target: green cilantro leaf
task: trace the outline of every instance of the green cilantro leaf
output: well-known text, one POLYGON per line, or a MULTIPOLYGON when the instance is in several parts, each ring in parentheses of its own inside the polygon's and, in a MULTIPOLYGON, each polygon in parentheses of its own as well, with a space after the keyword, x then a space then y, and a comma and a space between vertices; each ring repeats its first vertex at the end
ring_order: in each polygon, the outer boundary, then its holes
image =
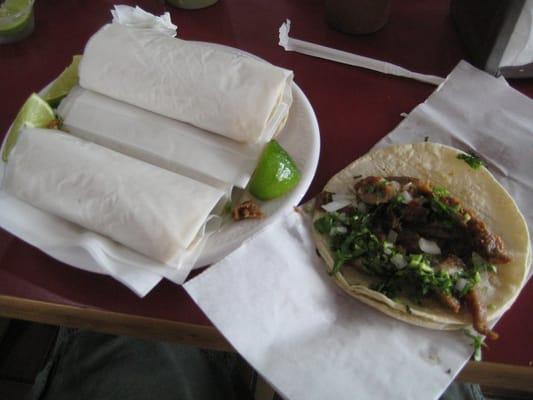
POLYGON ((481 158, 475 153, 472 152, 468 154, 466 153, 458 154, 456 158, 464 161, 473 169, 478 169, 483 166, 485 165, 485 164, 481 158))
POLYGON ((464 330, 465 335, 471 339, 473 339, 472 340, 471 344, 474 350, 473 359, 476 361, 481 361, 482 357, 482 347, 486 347, 486 344, 484 343, 484 339, 482 336, 474 334, 474 333, 467 329, 464 330))

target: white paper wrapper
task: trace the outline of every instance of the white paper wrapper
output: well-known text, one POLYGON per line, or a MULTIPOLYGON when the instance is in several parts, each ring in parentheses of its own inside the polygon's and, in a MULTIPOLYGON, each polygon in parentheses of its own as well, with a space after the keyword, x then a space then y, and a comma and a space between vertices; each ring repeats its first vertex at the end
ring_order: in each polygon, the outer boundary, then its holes
POLYGON ((3 188, 28 203, 111 238, 149 257, 162 262, 170 262, 180 249, 188 248, 201 229, 210 213, 223 195, 222 191, 94 144, 86 142, 65 133, 49 129, 26 128, 21 132, 17 144, 11 153, 3 182, 3 188))
POLYGON ((229 192, 233 186, 245 188, 256 166, 263 147, 262 145, 247 145, 202 130, 185 123, 168 118, 81 88, 76 86, 61 103, 57 113, 63 118, 63 129, 76 136, 135 158, 229 192))
POLYGON ((72 263, 90 271, 110 274, 142 297, 164 277, 181 284, 188 274, 204 245, 202 238, 207 215, 224 192, 169 172, 68 135, 50 130, 26 128, 21 134, 7 164, 1 164, 2 188, 0 199, 0 226, 62 261, 77 260, 72 263), (125 244, 128 248, 94 232, 99 232, 125 244), (190 203, 190 195, 195 207, 179 205, 184 202, 190 203), (165 263, 156 261, 152 258, 165 259, 165 263), (151 259, 138 252, 146 253, 151 259))
POLYGON ((170 18, 170 14, 166 12, 159 17, 145 11, 138 6, 134 7, 123 5, 115 5, 111 13, 113 17, 113 23, 116 23, 130 27, 140 29, 148 29, 159 32, 170 37, 176 37, 177 26, 172 23, 170 18))
MULTIPOLYGON (((330 279, 320 259, 316 256, 307 221, 299 213, 292 213, 245 242, 237 251, 184 285, 185 289, 220 331, 252 366, 270 382, 284 397, 292 400, 305 399, 401 399, 420 400, 435 399, 442 393, 469 358, 473 349, 462 331, 438 331, 419 328, 390 318, 341 293, 330 279)), ((489 166, 516 199, 526 217, 530 230, 533 226, 533 183, 527 172, 533 170, 532 146, 533 102, 509 87, 503 79, 497 79, 461 62, 443 84, 425 103, 420 105, 390 134, 378 145, 422 141, 426 135, 433 141, 449 144, 466 150, 474 149, 487 158, 489 166)))
POLYGON ((286 51, 292 51, 311 56, 325 59, 358 67, 364 68, 387 74, 413 79, 423 82, 438 85, 443 82, 443 78, 431 75, 428 75, 410 71, 397 65, 382 61, 335 49, 293 38, 289 36, 291 21, 288 20, 279 27, 279 45, 283 47, 286 51))
POLYGON ((240 142, 251 143, 265 143, 282 129, 286 121, 292 100, 291 84, 293 75, 291 71, 276 67, 263 61, 221 47, 170 38, 152 30, 143 30, 131 28, 118 24, 110 24, 103 27, 89 39, 79 66, 80 86, 167 117, 182 121, 240 142))

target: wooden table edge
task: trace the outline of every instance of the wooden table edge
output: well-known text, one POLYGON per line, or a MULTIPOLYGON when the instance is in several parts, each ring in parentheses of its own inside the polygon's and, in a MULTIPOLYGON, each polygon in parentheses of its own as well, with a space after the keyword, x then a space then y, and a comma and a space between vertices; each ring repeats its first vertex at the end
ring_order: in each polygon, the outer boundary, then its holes
MULTIPOLYGON (((55 304, 37 300, 22 299, 14 296, 0 295, 0 315, 5 317, 70 327, 88 329, 99 332, 136 337, 151 340, 177 342, 206 349, 234 352, 234 348, 219 332, 215 327, 198 325, 161 319, 137 316, 94 308, 55 304)), ((475 383, 499 388, 533 393, 533 367, 528 367, 488 362, 468 362, 456 378, 460 381, 475 383)))
POLYGON ((161 319, 132 315, 89 307, 55 304, 37 300, 22 299, 14 296, 0 295, 0 315, 9 318, 27 320, 41 323, 66 326, 67 327, 87 329, 94 331, 112 334, 136 337, 151 340, 177 342, 202 348, 223 351, 235 351, 229 343, 214 326, 206 326, 161 319))

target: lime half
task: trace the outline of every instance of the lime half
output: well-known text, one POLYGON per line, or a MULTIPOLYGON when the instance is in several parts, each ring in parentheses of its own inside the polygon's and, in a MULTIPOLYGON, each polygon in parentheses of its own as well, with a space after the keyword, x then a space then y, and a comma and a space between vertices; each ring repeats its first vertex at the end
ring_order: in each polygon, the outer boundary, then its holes
POLYGON ((261 200, 268 200, 282 196, 293 188, 300 181, 300 172, 290 156, 280 145, 276 140, 271 140, 265 147, 249 184, 249 192, 254 196, 261 200))
POLYGON ((56 79, 47 90, 43 97, 43 99, 49 103, 52 107, 56 107, 59 103, 70 91, 74 86, 78 84, 79 79, 78 74, 78 69, 79 63, 82 57, 81 55, 74 55, 72 62, 56 79))
POLYGON ((47 102, 40 98, 37 94, 33 93, 26 101, 17 115, 9 131, 2 156, 2 161, 7 162, 9 153, 16 143, 21 130, 25 126, 41 128, 47 127, 51 122, 55 120, 55 116, 54 112, 47 102))

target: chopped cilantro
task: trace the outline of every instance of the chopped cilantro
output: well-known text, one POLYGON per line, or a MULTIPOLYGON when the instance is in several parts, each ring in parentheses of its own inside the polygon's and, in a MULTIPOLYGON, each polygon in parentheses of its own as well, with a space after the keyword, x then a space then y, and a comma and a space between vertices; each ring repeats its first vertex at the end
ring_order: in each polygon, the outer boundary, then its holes
POLYGON ((477 154, 472 152, 472 153, 467 154, 467 153, 458 154, 456 158, 464 161, 473 169, 478 169, 482 166, 484 166, 484 162, 483 161, 477 154))
MULTIPOLYGON (((335 274, 348 265, 352 268, 358 268, 375 279, 371 288, 384 294, 390 298, 395 298, 400 294, 404 295, 416 302, 433 293, 440 293, 462 297, 468 293, 480 280, 480 272, 491 270, 490 266, 482 260, 473 259, 468 268, 456 273, 450 273, 433 267, 439 261, 439 257, 426 254, 407 254, 397 246, 374 233, 385 213, 395 212, 393 207, 406 207, 404 203, 392 201, 386 204, 370 205, 364 213, 355 207, 345 212, 330 212, 315 221, 314 226, 317 231, 327 237, 334 263, 331 274, 335 274), (400 257, 404 262, 397 262, 400 257)), ((436 188, 429 205, 437 210, 436 215, 440 216, 452 226, 459 206, 446 204, 442 196, 447 196, 447 191, 436 188)))
POLYGON ((432 190, 434 195, 438 198, 445 197, 450 195, 449 191, 447 189, 443 187, 435 186, 432 190))
POLYGON ((223 208, 223 213, 226 214, 230 214, 232 211, 233 205, 231 201, 231 200, 226 202, 223 208))
POLYGON ((334 222, 333 213, 329 213, 324 216, 318 219, 314 222, 314 226, 317 231, 322 234, 328 233, 330 232, 334 222))
POLYGON ((474 352, 473 357, 475 361, 481 361, 482 357, 482 347, 486 347, 486 344, 484 343, 484 339, 482 336, 474 334, 469 330, 465 329, 464 331, 465 335, 471 339, 473 339, 472 340, 471 344, 474 350, 474 352))
POLYGON ((334 260, 332 275, 340 271, 346 264, 360 259, 358 264, 368 274, 378 278, 377 282, 372 288, 392 298, 409 288, 411 296, 416 300, 435 291, 451 294, 455 282, 454 278, 446 272, 434 270, 431 265, 431 260, 429 256, 421 254, 412 254, 407 257, 407 267, 399 268, 390 260, 399 252, 393 243, 380 239, 371 231, 372 219, 377 217, 383 207, 376 206, 367 214, 363 214, 355 210, 353 215, 348 216, 343 213, 328 213, 315 221, 315 229, 328 237, 334 260))
POLYGON ((351 259, 351 258, 350 254, 343 253, 339 251, 338 250, 335 254, 335 262, 333 268, 330 272, 330 275, 333 275, 340 271, 340 270, 344 265, 345 263, 351 259))
POLYGON ((487 262, 478 254, 474 252, 472 255, 472 262, 473 268, 477 271, 481 272, 485 271, 494 273, 498 272, 496 266, 492 264, 487 262))
POLYGON ((443 202, 441 197, 434 196, 430 201, 430 205, 433 212, 442 217, 448 218, 450 217, 455 218, 458 214, 460 210, 460 205, 448 205, 443 202))

